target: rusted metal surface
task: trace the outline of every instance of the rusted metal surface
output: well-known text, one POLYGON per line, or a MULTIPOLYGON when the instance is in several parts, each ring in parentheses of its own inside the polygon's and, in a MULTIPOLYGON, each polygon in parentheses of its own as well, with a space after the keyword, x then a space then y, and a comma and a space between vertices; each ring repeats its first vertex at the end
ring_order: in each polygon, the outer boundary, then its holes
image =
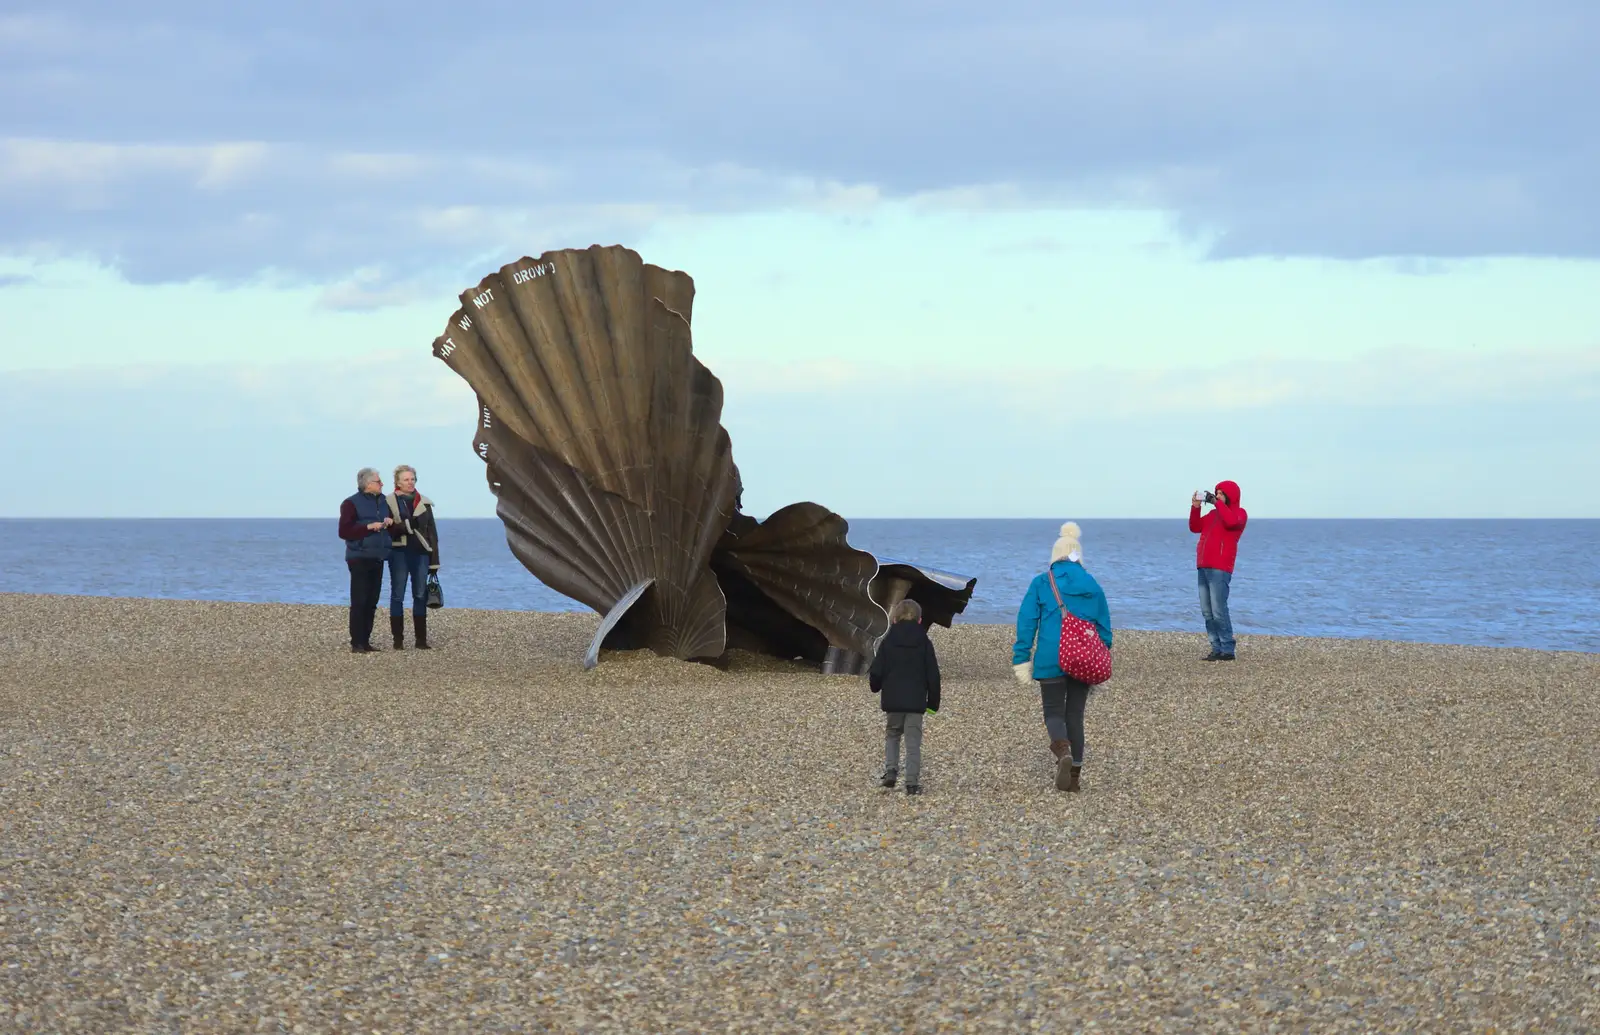
POLYGON ((814 502, 793 503, 761 522, 738 511, 741 485, 728 434, 721 424, 722 385, 692 353, 690 326, 695 285, 687 274, 648 265, 630 248, 597 246, 548 253, 507 265, 461 295, 461 304, 434 345, 434 354, 471 385, 479 400, 474 448, 485 466, 512 553, 542 582, 607 616, 587 659, 593 665, 600 648, 644 648, 685 659, 716 659, 732 646, 821 662, 830 649, 869 658, 889 626, 886 607, 909 594, 946 625, 970 598, 971 588, 900 561, 881 579, 878 559, 848 544, 845 519, 814 502))

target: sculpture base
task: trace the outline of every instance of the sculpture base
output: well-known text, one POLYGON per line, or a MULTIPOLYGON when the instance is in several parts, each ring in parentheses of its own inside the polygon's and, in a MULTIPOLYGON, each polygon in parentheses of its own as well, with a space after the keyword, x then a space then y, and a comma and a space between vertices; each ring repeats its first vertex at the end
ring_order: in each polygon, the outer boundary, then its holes
POLYGON ((845 648, 829 646, 823 661, 823 673, 831 675, 859 675, 866 671, 867 663, 865 656, 845 648))

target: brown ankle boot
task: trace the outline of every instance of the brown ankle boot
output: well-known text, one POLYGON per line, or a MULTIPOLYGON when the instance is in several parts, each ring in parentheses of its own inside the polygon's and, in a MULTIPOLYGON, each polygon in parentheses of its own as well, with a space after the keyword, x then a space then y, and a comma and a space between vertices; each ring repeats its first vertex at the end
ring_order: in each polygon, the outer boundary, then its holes
POLYGON ((1070 792, 1078 792, 1080 789, 1080 781, 1081 765, 1070 765, 1070 770, 1066 790, 1070 792))
POLYGON ((1058 791, 1067 791, 1075 789, 1072 780, 1076 768, 1071 765, 1070 751, 1062 755, 1057 762, 1054 784, 1058 791))
POLYGON ((1050 749, 1057 762, 1067 755, 1070 749, 1070 745, 1069 741, 1062 739, 1053 739, 1050 743, 1050 749))

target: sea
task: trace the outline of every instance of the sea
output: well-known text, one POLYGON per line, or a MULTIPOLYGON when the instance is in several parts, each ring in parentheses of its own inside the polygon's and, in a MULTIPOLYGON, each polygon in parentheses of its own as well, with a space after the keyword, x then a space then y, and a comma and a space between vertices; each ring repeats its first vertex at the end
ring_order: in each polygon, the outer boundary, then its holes
MULTIPOLYGON (((1600 652, 1600 520, 1305 520, 1252 518, 1241 544, 1230 605, 1237 633, 1368 639, 1600 652)), ((325 604, 348 603, 348 577, 333 519, 0 519, 0 592, 325 604)), ((1055 520, 949 519, 858 519, 850 522, 850 543, 880 555, 977 578, 973 599, 956 623, 1011 623, 1028 581, 1044 567, 1059 525, 1055 520)), ((1184 520, 1082 520, 1085 564, 1106 589, 1115 628, 1201 631, 1194 564, 1196 543, 1184 520)), ((547 611, 588 610, 537 581, 510 553, 500 520, 440 519, 441 579, 447 607, 547 611)))

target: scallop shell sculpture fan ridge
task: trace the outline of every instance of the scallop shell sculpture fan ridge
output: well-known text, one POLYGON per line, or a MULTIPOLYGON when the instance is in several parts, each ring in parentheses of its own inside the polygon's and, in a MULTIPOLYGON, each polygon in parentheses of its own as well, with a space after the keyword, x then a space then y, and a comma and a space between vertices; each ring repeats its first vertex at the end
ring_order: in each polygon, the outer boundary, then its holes
POLYGON ((727 432, 721 425, 722 385, 692 353, 690 322, 695 287, 688 275, 645 264, 632 249, 598 246, 550 252, 507 265, 465 293, 433 352, 472 386, 479 400, 475 451, 483 462, 512 553, 542 582, 605 615, 585 663, 593 666, 600 648, 643 648, 684 659, 717 659, 731 646, 834 662, 835 669, 858 670, 888 629, 887 607, 904 596, 925 597, 933 619, 946 625, 967 603, 975 581, 896 563, 897 577, 874 584, 881 565, 871 554, 848 546, 844 519, 812 502, 785 507, 764 523, 737 512, 741 485, 727 432))

